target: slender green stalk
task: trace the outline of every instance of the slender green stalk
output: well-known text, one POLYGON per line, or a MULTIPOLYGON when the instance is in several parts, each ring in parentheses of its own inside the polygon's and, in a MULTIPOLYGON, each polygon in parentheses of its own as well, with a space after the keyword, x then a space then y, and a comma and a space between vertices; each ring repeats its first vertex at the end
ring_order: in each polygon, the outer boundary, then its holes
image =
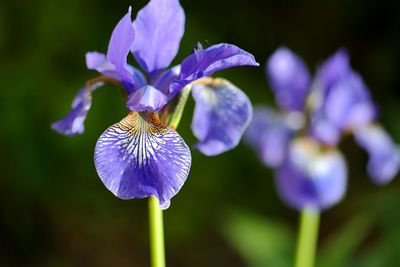
POLYGON ((318 236, 320 215, 318 211, 313 209, 309 209, 305 208, 301 213, 300 226, 299 230, 297 247, 295 263, 295 267, 312 267, 314 266, 318 236))
POLYGON ((149 196, 149 219, 150 239, 151 261, 151 267, 165 267, 165 260, 164 243, 163 220, 163 216, 162 211, 160 207, 159 200, 154 196, 149 196))

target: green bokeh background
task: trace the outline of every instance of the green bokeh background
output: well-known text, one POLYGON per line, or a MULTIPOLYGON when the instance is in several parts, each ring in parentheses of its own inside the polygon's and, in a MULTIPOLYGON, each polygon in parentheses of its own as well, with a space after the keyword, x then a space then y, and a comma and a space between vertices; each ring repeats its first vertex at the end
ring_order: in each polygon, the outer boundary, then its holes
MULTIPOLYGON (((149 266, 147 211, 147 200, 122 201, 114 197, 102 184, 96 173, 93 162, 93 151, 97 138, 110 125, 120 120, 127 113, 121 93, 110 85, 95 92, 93 106, 87 120, 85 134, 71 139, 57 134, 50 129, 50 124, 66 113, 77 90, 97 73, 85 70, 84 53, 92 50, 105 51, 112 29, 131 3, 135 14, 147 1, 41 0, 36 1, 4 0, 0 2, 0 231, 0 266, 149 266)), ((279 45, 286 45, 302 56, 312 71, 324 59, 340 47, 346 47, 351 55, 352 66, 363 75, 378 105, 382 122, 396 141, 400 142, 399 103, 400 71, 400 2, 395 0, 316 1, 272 1, 260 0, 238 1, 206 0, 196 1, 180 0, 186 12, 186 31, 175 64, 190 53, 196 41, 201 41, 205 46, 221 42, 231 42, 253 53, 263 67, 257 68, 243 67, 220 72, 218 76, 227 78, 245 91, 254 103, 274 104, 263 70, 265 60, 279 45)), ((272 171, 261 165, 253 151, 241 144, 234 150, 216 157, 206 157, 194 150, 192 169, 185 185, 165 213, 165 229, 168 266, 291 267, 298 214, 282 204, 275 191, 272 171)), ((341 203, 323 214, 319 242, 318 266, 332 266, 367 267, 400 265, 400 177, 385 187, 376 187, 370 182, 365 169, 367 154, 357 147, 351 138, 347 138, 341 146, 349 163, 349 189, 341 203)), ((191 147, 196 142, 190 130, 193 103, 191 99, 178 130, 191 147)))

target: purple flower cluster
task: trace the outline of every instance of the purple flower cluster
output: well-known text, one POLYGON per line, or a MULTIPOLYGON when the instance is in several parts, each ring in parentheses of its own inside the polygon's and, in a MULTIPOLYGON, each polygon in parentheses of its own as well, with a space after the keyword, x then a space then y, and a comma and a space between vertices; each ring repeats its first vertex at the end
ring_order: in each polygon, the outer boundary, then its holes
POLYGON ((161 115, 170 112, 170 104, 189 85, 196 103, 192 125, 193 132, 200 142, 196 147, 206 155, 215 155, 228 150, 237 145, 252 116, 252 107, 246 95, 226 80, 206 78, 216 71, 236 66, 258 66, 254 56, 234 45, 223 43, 212 46, 204 50, 198 49, 182 61, 179 65, 168 68, 177 53, 184 32, 185 14, 178 0, 151 0, 144 8, 139 11, 135 20, 131 20, 131 9, 118 23, 112 33, 107 53, 92 52, 86 53, 86 64, 89 69, 98 71, 102 76, 89 81, 85 87, 80 90, 73 102, 71 111, 62 119, 52 125, 53 129, 63 134, 70 136, 83 133, 85 120, 92 103, 92 92, 107 82, 119 85, 128 96, 127 107, 130 111, 127 117, 110 127, 100 137, 95 148, 95 165, 100 178, 108 189, 121 199, 143 198, 153 195, 159 199, 162 208, 167 208, 172 197, 180 190, 188 175, 191 163, 190 150, 180 135, 163 120, 161 115), (144 72, 128 64, 126 59, 131 54, 144 72))
POLYGON ((385 184, 392 180, 400 169, 400 154, 397 146, 377 122, 377 111, 368 89, 360 75, 351 68, 346 50, 340 50, 326 60, 318 69, 313 80, 303 60, 287 48, 280 48, 268 59, 266 71, 279 111, 263 106, 255 108, 253 120, 245 136, 246 141, 256 150, 264 164, 276 169, 276 182, 280 195, 287 204, 299 210, 306 208, 326 209, 340 201, 345 194, 347 181, 347 164, 337 146, 345 133, 352 133, 357 143, 369 153, 368 172, 376 184, 385 184))

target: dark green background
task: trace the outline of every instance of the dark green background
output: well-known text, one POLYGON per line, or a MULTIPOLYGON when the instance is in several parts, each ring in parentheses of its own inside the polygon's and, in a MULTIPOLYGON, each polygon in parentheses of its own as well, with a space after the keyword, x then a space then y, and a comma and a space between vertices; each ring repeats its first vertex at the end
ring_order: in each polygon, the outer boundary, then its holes
MULTIPOLYGON (((122 201, 114 197, 103 185, 97 176, 93 162, 93 151, 97 138, 110 125, 120 120, 126 113, 124 98, 111 85, 95 92, 93 107, 88 117, 85 134, 71 139, 51 131, 50 124, 65 115, 77 90, 97 73, 85 69, 84 53, 92 50, 105 51, 112 29, 131 3, 135 14, 147 1, 88 1, 76 0, 62 1, 40 0, 36 1, 4 0, 0 2, 0 241, 0 266, 149 266, 147 215, 147 202, 143 200, 122 201)), ((221 42, 233 43, 253 53, 261 64, 260 68, 243 67, 221 72, 217 75, 227 78, 246 92, 253 103, 274 104, 263 71, 265 59, 280 45, 286 45, 302 56, 312 71, 325 58, 342 46, 349 50, 353 67, 363 75, 379 107, 382 122, 396 141, 400 143, 399 103, 400 71, 400 2, 395 0, 317 1, 265 1, 180 0, 186 12, 186 31, 175 64, 189 54, 197 40, 209 45, 221 42)), ((253 151, 240 144, 237 149, 216 157, 207 157, 194 150, 191 173, 185 185, 165 213, 165 229, 168 265, 178 267, 217 266, 286 267, 291 265, 297 225, 297 213, 282 204, 275 192, 272 172, 261 165, 253 151)), ((318 266, 329 266, 398 266, 400 262, 400 180, 396 180, 386 187, 376 187, 370 182, 365 169, 368 156, 348 137, 341 146, 349 163, 349 190, 341 203, 323 214, 320 234, 318 266)), ((196 143, 190 129, 193 104, 191 99, 178 130, 190 146, 196 143)))

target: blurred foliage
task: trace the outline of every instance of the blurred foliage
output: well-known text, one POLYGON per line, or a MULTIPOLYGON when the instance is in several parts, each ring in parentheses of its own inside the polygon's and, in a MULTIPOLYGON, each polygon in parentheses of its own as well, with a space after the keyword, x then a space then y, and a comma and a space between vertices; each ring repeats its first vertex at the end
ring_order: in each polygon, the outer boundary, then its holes
MULTIPOLYGON (((72 139, 61 136, 50 130, 50 124, 66 113, 75 94, 85 81, 96 75, 84 67, 84 53, 92 50, 105 51, 111 31, 130 4, 138 11, 147 1, 100 1, 2 0, 0 4, 0 167, 1 171, 0 198, 0 266, 149 266, 146 200, 124 201, 117 199, 104 188, 94 169, 93 158, 94 145, 103 130, 126 114, 123 97, 111 85, 95 92, 93 107, 87 119, 85 134, 72 139)), ((399 104, 400 68, 400 0, 370 0, 340 1, 294 0, 276 1, 254 0, 235 2, 208 0, 196 1, 180 0, 187 14, 186 31, 176 63, 188 55, 197 41, 203 42, 205 46, 220 42, 234 43, 253 53, 261 64, 261 68, 238 68, 218 73, 244 90, 254 103, 274 103, 262 70, 264 61, 279 45, 286 45, 302 56, 311 69, 341 46, 350 50, 352 66, 363 75, 379 107, 383 123, 396 140, 400 142, 399 104)), ((168 266, 239 266, 289 266, 292 259, 293 240, 297 230, 297 214, 282 204, 275 192, 272 172, 261 165, 253 151, 241 144, 237 149, 210 159, 193 150, 193 163, 189 179, 165 214, 168 266)), ((341 145, 350 164, 349 187, 345 199, 337 206, 323 214, 319 244, 319 266, 369 267, 378 266, 398 266, 400 262, 400 179, 383 188, 374 186, 368 179, 365 169, 367 157, 349 138, 341 145)), ((178 130, 190 146, 196 144, 190 126, 193 103, 191 99, 178 130)))

